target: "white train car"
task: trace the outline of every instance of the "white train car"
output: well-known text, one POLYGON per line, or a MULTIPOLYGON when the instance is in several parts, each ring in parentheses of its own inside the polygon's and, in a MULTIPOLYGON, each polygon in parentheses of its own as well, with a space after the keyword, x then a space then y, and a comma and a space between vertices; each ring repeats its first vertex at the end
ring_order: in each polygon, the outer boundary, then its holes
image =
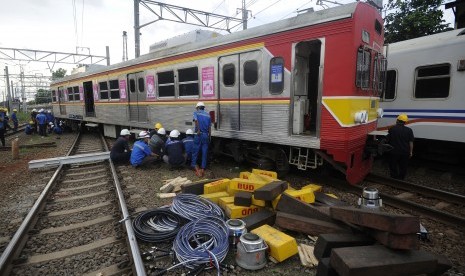
POLYGON ((404 113, 408 115, 409 119, 408 125, 413 131, 418 144, 429 145, 430 149, 437 151, 438 147, 455 148, 464 151, 465 145, 465 29, 461 29, 390 44, 388 48, 388 67, 386 81, 386 90, 381 99, 380 105, 384 110, 384 117, 378 121, 378 130, 385 130, 395 124, 396 118, 399 114, 404 113))

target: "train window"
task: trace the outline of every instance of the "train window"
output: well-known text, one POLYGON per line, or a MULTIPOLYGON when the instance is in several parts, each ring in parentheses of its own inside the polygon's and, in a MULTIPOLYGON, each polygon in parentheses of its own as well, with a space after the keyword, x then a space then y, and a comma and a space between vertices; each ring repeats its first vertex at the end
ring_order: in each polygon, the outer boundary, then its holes
POLYGON ((365 49, 361 47, 358 49, 357 56, 357 60, 356 81, 356 86, 363 89, 367 89, 371 86, 369 86, 370 80, 371 58, 371 53, 369 49, 365 49))
POLYGON ((257 61, 253 60, 248 60, 250 61, 246 61, 243 66, 244 77, 244 83, 247 85, 255 85, 258 81, 258 65, 257 61))
POLYGON ((174 76, 174 72, 172 71, 169 71, 165 72, 158 73, 157 72, 159 97, 174 97, 175 95, 174 76))
POLYGON ((382 32, 382 27, 381 23, 377 20, 375 20, 375 30, 380 36, 382 32))
POLYGON ((225 64, 223 67, 223 84, 226 86, 234 86, 235 82, 235 68, 234 64, 225 64))
POLYGON ((52 90, 52 100, 53 102, 57 102, 57 97, 56 90, 52 90))
POLYGON ((74 101, 78 101, 80 100, 79 87, 77 86, 75 86, 73 87, 74 101))
POLYGON ((145 85, 144 78, 138 78, 138 89, 140 93, 143 93, 145 90, 145 85))
POLYGON ((397 74, 396 70, 388 70, 386 73, 386 83, 383 99, 388 101, 390 100, 394 100, 396 96, 397 78, 397 74))
POLYGON ((275 57, 270 60, 270 78, 269 85, 270 93, 273 94, 281 94, 284 88, 284 59, 281 57, 275 57))
POLYGON ((100 98, 102 100, 108 100, 109 98, 108 84, 105 80, 104 82, 99 82, 100 98))
POLYGON ((416 73, 414 97, 417 98, 445 98, 449 96, 450 80, 450 64, 438 64, 440 65, 425 66, 416 68, 416 73))
POLYGON ((109 81, 110 91, 110 99, 120 99, 119 82, 118 80, 111 80, 109 81))
POLYGON ((68 97, 68 101, 73 101, 74 99, 73 95, 73 91, 72 87, 68 87, 67 90, 68 97))
POLYGON ((198 68, 196 67, 192 67, 190 68, 180 69, 178 70, 178 74, 179 96, 198 96, 199 94, 198 68))
POLYGON ((135 81, 134 79, 130 79, 129 85, 130 87, 130 92, 133 93, 135 92, 135 81))

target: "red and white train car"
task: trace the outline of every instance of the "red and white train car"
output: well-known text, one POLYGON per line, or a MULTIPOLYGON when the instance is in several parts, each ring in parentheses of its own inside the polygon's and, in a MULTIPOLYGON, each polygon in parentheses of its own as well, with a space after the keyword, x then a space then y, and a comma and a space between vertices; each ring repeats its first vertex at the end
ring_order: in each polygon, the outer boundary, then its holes
POLYGON ((115 136, 122 127, 139 128, 151 128, 154 122, 161 122, 167 130, 177 129, 183 131, 192 127, 192 112, 197 101, 204 101, 214 123, 212 134, 214 152, 229 154, 239 161, 246 159, 265 167, 273 166, 279 171, 285 172, 291 163, 301 169, 318 168, 325 160, 346 173, 347 180, 352 183, 360 182, 371 169, 372 160, 366 146, 373 139, 367 134, 376 129, 380 91, 383 84, 385 62, 382 52, 384 39, 382 18, 377 9, 367 3, 357 2, 335 8, 302 14, 295 17, 235 33, 206 40, 158 50, 133 60, 109 66, 103 69, 68 76, 52 84, 54 96, 54 112, 57 117, 100 124, 107 136, 115 136))

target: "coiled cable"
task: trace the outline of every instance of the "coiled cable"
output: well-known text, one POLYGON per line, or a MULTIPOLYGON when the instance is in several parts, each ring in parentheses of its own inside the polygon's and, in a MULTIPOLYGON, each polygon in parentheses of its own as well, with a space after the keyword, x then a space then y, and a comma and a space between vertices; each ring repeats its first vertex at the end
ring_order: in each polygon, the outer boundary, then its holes
POLYGON ((164 242, 170 241, 174 239, 181 228, 185 221, 182 217, 166 208, 158 208, 146 211, 145 211, 138 215, 133 221, 133 227, 136 237, 143 241, 155 243, 164 242))
POLYGON ((173 200, 170 210, 184 218, 188 220, 194 220, 202 218, 211 217, 218 217, 222 219, 224 218, 224 214, 221 208, 217 205, 213 203, 208 200, 196 195, 195 194, 178 194, 173 200))
POLYGON ((229 246, 228 228, 223 219, 216 217, 209 217, 191 221, 183 226, 178 233, 173 243, 173 249, 179 262, 176 266, 183 265, 191 269, 193 269, 203 264, 216 267, 219 275, 220 275, 220 264, 225 258, 228 252, 229 246))

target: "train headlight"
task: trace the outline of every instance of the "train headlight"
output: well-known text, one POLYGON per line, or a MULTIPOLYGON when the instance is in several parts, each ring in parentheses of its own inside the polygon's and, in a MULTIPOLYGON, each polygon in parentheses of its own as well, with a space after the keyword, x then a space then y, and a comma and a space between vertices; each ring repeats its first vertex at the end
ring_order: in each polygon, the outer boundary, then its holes
POLYGON ((365 110, 361 110, 363 111, 356 112, 354 118, 355 123, 363 124, 368 122, 368 112, 365 110))
POLYGON ((378 108, 377 111, 377 116, 378 118, 382 118, 384 115, 384 110, 382 108, 378 108))

